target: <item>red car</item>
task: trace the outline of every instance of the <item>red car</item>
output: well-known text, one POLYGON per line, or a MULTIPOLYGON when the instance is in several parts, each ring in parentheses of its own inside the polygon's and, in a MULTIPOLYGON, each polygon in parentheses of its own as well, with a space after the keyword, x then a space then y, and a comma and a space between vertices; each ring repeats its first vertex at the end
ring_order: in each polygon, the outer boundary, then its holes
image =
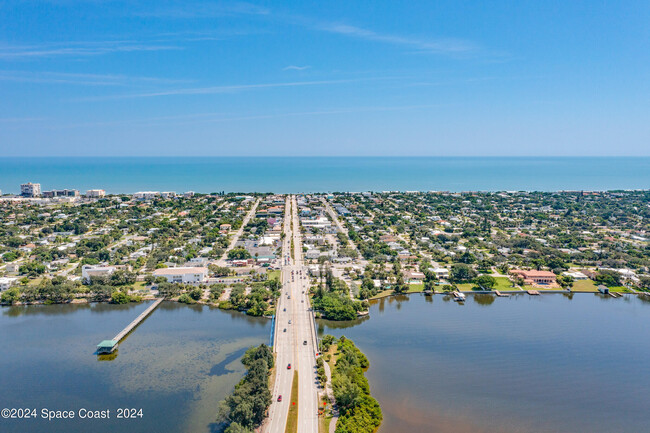
POLYGON ((280 402, 282 401, 282 395, 279 395, 277 401, 280 402))
POLYGON ((291 364, 289 363, 287 367, 287 369, 291 369, 291 364))

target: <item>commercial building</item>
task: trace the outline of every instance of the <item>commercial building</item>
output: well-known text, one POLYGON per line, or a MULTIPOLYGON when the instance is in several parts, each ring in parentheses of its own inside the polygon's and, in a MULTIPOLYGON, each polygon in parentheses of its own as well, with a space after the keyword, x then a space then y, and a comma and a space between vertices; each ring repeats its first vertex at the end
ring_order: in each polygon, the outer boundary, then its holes
POLYGON ((87 283, 90 282, 91 277, 101 277, 110 276, 117 268, 113 266, 111 266, 82 265, 82 277, 83 281, 87 283))
POLYGON ((160 192, 156 191, 140 191, 142 192, 137 192, 133 194, 133 198, 139 200, 151 200, 161 195, 160 192))
POLYGON ((86 191, 86 197, 91 198, 101 198, 105 197, 105 190, 101 189, 91 189, 86 191))
POLYGON ((208 276, 208 269, 205 267, 178 267, 174 268, 168 268, 156 269, 153 273, 153 277, 162 277, 166 278, 168 282, 173 283, 193 284, 206 283, 208 276))
POLYGON ((305 218, 301 219, 301 223, 304 227, 309 228, 318 228, 322 229, 324 228, 331 227, 332 224, 330 220, 325 217, 321 217, 310 219, 305 218))
POLYGON ((41 195, 41 187, 40 183, 34 183, 28 182, 28 183, 20 185, 21 191, 21 196, 26 197, 40 197, 41 195))
POLYGON ((64 190, 59 190, 43 191, 42 195, 46 198, 63 197, 78 197, 80 194, 78 190, 74 189, 62 189, 64 190))

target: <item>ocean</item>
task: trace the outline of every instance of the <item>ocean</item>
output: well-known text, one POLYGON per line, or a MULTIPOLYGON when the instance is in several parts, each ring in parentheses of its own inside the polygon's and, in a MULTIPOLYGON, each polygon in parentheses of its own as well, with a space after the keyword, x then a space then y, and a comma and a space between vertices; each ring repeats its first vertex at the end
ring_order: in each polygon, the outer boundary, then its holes
POLYGON ((129 193, 146 190, 185 192, 266 192, 285 193, 318 192, 401 191, 532 191, 650 189, 650 157, 157 157, 153 158, 145 157, 13 157, 0 159, 0 190, 4 193, 18 193, 20 183, 32 182, 41 184, 43 190, 71 188, 83 191, 96 188, 105 190, 109 193, 129 193))

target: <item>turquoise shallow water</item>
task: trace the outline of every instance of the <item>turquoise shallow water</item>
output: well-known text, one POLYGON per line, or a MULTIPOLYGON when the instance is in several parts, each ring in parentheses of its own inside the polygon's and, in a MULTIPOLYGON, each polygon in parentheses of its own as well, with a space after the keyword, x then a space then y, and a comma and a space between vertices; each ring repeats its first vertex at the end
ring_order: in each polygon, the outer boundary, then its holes
POLYGON ((167 157, 163 158, 125 157, 121 158, 0 158, 0 189, 5 193, 17 193, 20 184, 28 181, 41 183, 43 190, 67 188, 86 189, 101 188, 111 193, 127 193, 145 190, 158 190, 210 192, 274 192, 278 193, 403 190, 443 190, 454 191, 533 190, 544 191, 567 190, 650 189, 650 157, 597 158, 563 157, 542 158, 520 157, 306 157, 167 157))
POLYGON ((216 421, 219 402, 229 394, 246 371, 240 360, 247 347, 269 342, 270 320, 202 306, 163 302, 139 327, 120 343, 117 356, 112 360, 94 355, 95 345, 104 339, 112 337, 147 307, 146 303, 125 305, 93 304, 10 307, 0 307, 0 331, 2 346, 0 353, 0 408, 28 408, 37 410, 38 419, 0 419, 0 432, 200 432, 207 433, 219 430, 216 421), (78 411, 83 408, 90 410, 111 410, 112 418, 95 420, 75 419, 48 421, 40 418, 41 409, 78 411), (142 416, 134 419, 116 419, 118 408, 142 409, 142 416))

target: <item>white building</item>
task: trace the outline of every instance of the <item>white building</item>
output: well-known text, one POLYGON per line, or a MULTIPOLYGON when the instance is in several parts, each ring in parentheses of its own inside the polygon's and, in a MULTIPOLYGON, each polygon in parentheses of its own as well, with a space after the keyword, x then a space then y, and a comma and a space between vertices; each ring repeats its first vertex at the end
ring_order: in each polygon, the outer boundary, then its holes
POLYGON ((317 259, 319 258, 321 254, 319 250, 317 249, 309 249, 304 255, 306 259, 317 259))
POLYGON ((449 278, 449 269, 442 267, 438 267, 436 268, 429 268, 429 270, 433 272, 436 276, 437 278, 441 279, 445 279, 449 278))
POLYGON ((113 266, 108 266, 86 265, 82 265, 82 277, 83 281, 87 283, 90 282, 91 277, 97 277, 110 276, 117 269, 113 266))
POLYGON ((20 265, 21 266, 22 263, 20 262, 11 262, 13 263, 8 263, 5 267, 6 272, 9 273, 18 273, 20 265))
POLYGON ((313 219, 301 219, 301 223, 304 227, 323 228, 330 227, 332 224, 330 220, 325 217, 321 217, 313 219))
POLYGON ((21 192, 21 196, 26 197, 37 197, 41 196, 41 187, 40 183, 34 183, 28 182, 28 183, 20 185, 21 192))
POLYGON ((105 197, 105 190, 101 189, 91 189, 86 191, 86 197, 91 198, 101 198, 105 197))
POLYGON ((568 272, 563 272, 563 275, 568 276, 572 278, 576 281, 580 280, 584 280, 588 279, 587 275, 579 271, 566 271, 568 272))
POLYGON ((0 292, 8 289, 17 283, 18 279, 19 278, 11 277, 0 277, 0 292))
POLYGON ((164 191, 166 192, 161 192, 161 197, 165 199, 173 198, 176 197, 176 193, 172 191, 164 191))
POLYGON ((208 268, 204 267, 177 267, 175 268, 168 268, 156 269, 153 273, 153 277, 162 277, 166 278, 168 282, 173 283, 195 284, 204 283, 207 281, 208 273, 208 268))
POLYGON ((160 196, 160 192, 156 191, 140 191, 142 192, 137 192, 133 194, 133 198, 135 199, 144 200, 150 200, 160 196))

